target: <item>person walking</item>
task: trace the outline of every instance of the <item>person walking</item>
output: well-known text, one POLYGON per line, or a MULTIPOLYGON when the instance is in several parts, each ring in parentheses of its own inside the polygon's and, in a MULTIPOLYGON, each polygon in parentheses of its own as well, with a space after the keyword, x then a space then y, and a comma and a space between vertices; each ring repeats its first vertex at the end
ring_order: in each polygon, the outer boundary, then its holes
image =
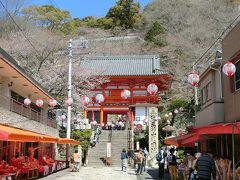
POLYGON ((197 179, 200 180, 211 180, 212 178, 215 179, 216 177, 216 170, 215 163, 212 157, 211 156, 210 152, 203 154, 202 156, 197 159, 195 166, 195 168, 197 172, 197 179))
POLYGON ((140 149, 137 154, 137 163, 138 167, 136 173, 136 174, 140 174, 138 173, 142 174, 142 168, 143 154, 142 150, 140 149))
POLYGON ((172 180, 177 180, 177 167, 176 156, 174 154, 175 149, 173 148, 171 148, 170 151, 170 153, 167 158, 169 172, 171 179, 172 180))
POLYGON ((128 155, 125 149, 123 149, 121 153, 122 166, 122 170, 123 172, 125 168, 125 173, 127 171, 128 157, 128 155))
POLYGON ((148 153, 146 146, 143 150, 143 155, 142 168, 145 173, 146 169, 147 157, 148 153))
POLYGON ((193 174, 194 170, 193 161, 194 163, 195 157, 193 156, 193 152, 191 152, 187 155, 187 159, 188 163, 187 161, 188 167, 188 171, 189 169, 188 176, 188 180, 191 180, 191 175, 193 174))
POLYGON ((77 149, 76 151, 75 149, 75 154, 74 152, 73 157, 74 165, 72 171, 77 172, 79 172, 80 168, 80 156, 77 149))
POLYGON ((166 147, 163 146, 159 152, 156 156, 156 159, 158 163, 159 169, 159 178, 163 180, 164 178, 164 171, 165 159, 167 155, 166 147))

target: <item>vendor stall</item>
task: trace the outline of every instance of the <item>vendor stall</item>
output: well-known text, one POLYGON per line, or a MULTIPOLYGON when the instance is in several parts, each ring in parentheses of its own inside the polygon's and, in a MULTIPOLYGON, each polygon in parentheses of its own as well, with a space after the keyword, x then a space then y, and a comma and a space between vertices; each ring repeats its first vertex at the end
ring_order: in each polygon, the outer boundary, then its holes
POLYGON ((0 176, 5 177, 22 177, 26 179, 34 179, 40 176, 45 176, 52 173, 67 167, 63 161, 57 161, 55 158, 55 153, 57 144, 69 144, 78 145, 81 143, 72 139, 54 137, 16 128, 0 125, 0 158, 1 162, 0 167, 0 176))

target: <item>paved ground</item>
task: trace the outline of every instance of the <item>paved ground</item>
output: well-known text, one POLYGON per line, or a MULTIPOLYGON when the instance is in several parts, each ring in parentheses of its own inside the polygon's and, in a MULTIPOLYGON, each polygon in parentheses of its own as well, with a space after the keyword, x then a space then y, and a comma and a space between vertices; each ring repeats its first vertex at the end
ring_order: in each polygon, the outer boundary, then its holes
POLYGON ((145 180, 158 179, 158 169, 154 168, 147 168, 143 175, 137 175, 135 174, 135 170, 131 168, 129 168, 127 172, 122 172, 120 167, 81 167, 81 168, 80 172, 73 172, 69 169, 64 170, 53 174, 41 179, 48 180, 98 180, 145 180))

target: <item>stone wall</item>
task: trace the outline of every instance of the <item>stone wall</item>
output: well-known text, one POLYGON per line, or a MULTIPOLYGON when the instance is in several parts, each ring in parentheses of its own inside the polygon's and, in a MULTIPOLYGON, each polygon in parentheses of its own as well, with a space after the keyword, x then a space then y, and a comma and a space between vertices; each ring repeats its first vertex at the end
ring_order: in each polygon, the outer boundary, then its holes
POLYGON ((34 121, 22 116, 8 110, 1 107, 0 108, 0 124, 6 125, 32 131, 38 133, 44 134, 56 137, 59 137, 58 130, 59 129, 56 129, 38 122, 34 121))

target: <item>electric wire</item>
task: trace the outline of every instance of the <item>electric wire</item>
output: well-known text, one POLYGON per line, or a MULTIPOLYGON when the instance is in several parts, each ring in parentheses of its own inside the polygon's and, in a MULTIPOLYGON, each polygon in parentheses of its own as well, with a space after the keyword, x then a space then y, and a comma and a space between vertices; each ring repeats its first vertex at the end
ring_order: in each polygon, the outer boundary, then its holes
POLYGON ((37 50, 30 40, 28 38, 25 33, 24 33, 22 29, 17 23, 7 9, 3 3, 2 0, 0 0, 0 3, 5 10, 9 17, 20 31, 21 31, 22 34, 25 38, 35 51, 36 51, 37 55, 39 55, 38 51, 37 50))
POLYGON ((222 35, 223 37, 225 33, 230 29, 231 29, 231 28, 236 21, 237 21, 240 16, 240 14, 224 29, 224 30, 218 37, 211 45, 200 57, 201 58, 198 58, 195 62, 194 60, 194 65, 198 65, 201 61, 201 60, 212 48, 213 47, 214 47, 219 40, 222 39, 222 35))

